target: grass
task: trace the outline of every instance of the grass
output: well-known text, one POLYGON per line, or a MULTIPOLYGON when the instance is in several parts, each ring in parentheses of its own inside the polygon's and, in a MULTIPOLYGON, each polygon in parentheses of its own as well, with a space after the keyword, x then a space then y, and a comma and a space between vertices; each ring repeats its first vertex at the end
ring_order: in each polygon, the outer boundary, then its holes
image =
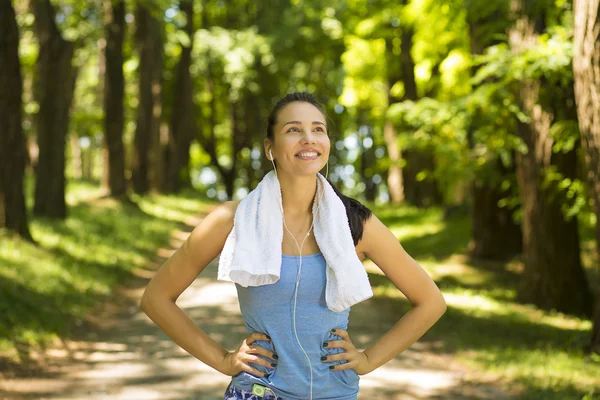
MULTIPOLYGON (((505 385, 520 393, 519 398, 527 400, 590 400, 600 396, 600 358, 584 357, 580 349, 589 337, 591 321, 559 313, 541 311, 531 306, 516 303, 514 299, 521 266, 519 259, 504 263, 473 260, 464 255, 470 235, 469 216, 457 216, 445 221, 441 210, 433 208, 426 210, 404 207, 372 207, 377 216, 394 232, 408 252, 429 272, 443 292, 448 304, 448 311, 422 340, 480 372, 481 377, 500 378, 505 385)), ((31 220, 31 227, 37 246, 0 233, 0 353, 12 355, 16 360, 27 356, 27 349, 42 346, 57 338, 67 336, 93 309, 110 296, 115 286, 127 280, 134 268, 147 266, 159 248, 166 244, 171 233, 190 215, 206 211, 211 204, 193 193, 175 196, 151 196, 137 199, 140 209, 100 198, 96 182, 69 182, 68 190, 69 216, 65 221, 31 220)), ((390 282, 366 261, 375 295, 392 301, 394 310, 409 308, 409 304, 390 282)), ((593 261, 590 230, 586 228, 582 236, 586 238, 584 255, 591 277, 593 261)))
MULTIPOLYGON (((580 348, 590 339, 591 321, 555 312, 541 311, 530 305, 515 303, 521 261, 515 260, 503 263, 469 259, 465 254, 470 235, 470 217, 458 216, 445 222, 439 209, 418 210, 411 207, 400 207, 393 211, 389 208, 373 209, 377 216, 396 234, 403 246, 433 277, 445 296, 448 306, 446 313, 422 340, 436 344, 436 351, 451 354, 458 360, 491 379, 501 379, 507 387, 519 393, 519 399, 534 400, 600 399, 600 356, 585 357, 580 348)), ((396 297, 399 306, 406 310, 411 306, 387 278, 377 274, 373 265, 367 265, 375 296, 396 297)), ((592 231, 586 227, 581 230, 586 240, 584 257, 591 281, 598 282, 592 267, 593 261, 592 231)))
POLYGON ((186 196, 162 196, 155 195, 133 199, 139 204, 139 208, 129 206, 101 197, 97 184, 91 182, 69 181, 67 200, 69 205, 69 217, 63 221, 55 221, 36 218, 31 221, 31 230, 37 246, 0 232, 0 352, 18 362, 27 357, 30 350, 44 346, 56 339, 67 335, 76 326, 80 324, 87 313, 110 296, 115 286, 126 281, 135 267, 147 267, 157 250, 168 242, 171 232, 181 224, 186 217, 203 211, 211 204, 201 200, 197 194, 190 193, 186 196))

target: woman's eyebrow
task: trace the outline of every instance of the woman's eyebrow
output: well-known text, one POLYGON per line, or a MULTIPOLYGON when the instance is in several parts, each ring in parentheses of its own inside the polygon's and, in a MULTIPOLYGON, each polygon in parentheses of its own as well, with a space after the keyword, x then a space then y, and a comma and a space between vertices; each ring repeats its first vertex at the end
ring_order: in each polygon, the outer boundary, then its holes
MULTIPOLYGON (((300 121, 288 121, 283 125, 284 127, 289 124, 300 124, 301 126, 302 122, 300 121)), ((323 122, 319 121, 313 121, 312 124, 319 124, 325 126, 326 126, 323 122)))

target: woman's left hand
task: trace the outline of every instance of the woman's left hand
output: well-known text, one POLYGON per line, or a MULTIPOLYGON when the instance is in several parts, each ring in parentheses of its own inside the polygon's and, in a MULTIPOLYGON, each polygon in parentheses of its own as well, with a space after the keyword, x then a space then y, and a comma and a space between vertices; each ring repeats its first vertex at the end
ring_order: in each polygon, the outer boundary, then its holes
POLYGON ((347 363, 331 365, 329 369, 336 370, 354 369, 357 374, 362 375, 371 372, 367 355, 363 352, 357 350, 353 344, 347 331, 336 328, 330 332, 342 338, 341 340, 331 340, 326 343, 328 348, 340 348, 344 349, 344 352, 327 356, 324 360, 322 357, 322 361, 326 363, 332 361, 347 360, 347 363))

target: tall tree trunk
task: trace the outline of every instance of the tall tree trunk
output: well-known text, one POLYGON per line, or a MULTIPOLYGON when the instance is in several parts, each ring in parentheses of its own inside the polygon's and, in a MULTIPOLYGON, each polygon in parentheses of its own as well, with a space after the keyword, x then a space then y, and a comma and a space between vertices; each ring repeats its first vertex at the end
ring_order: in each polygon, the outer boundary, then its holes
MULTIPOLYGON (((540 90, 543 84, 538 80, 526 80, 520 83, 520 95, 521 107, 531 119, 530 123, 517 122, 517 132, 528 148, 527 154, 518 153, 516 158, 517 176, 523 213, 523 255, 525 266, 517 296, 520 301, 533 304, 544 309, 555 309, 563 312, 585 315, 591 314, 591 296, 581 263, 577 219, 565 221, 561 208, 560 198, 552 195, 558 188, 543 186, 546 171, 552 166, 566 177, 570 178, 575 176, 575 154, 553 154, 552 149, 554 141, 549 132, 554 116, 542 108, 540 101, 540 90)), ((535 45, 537 36, 544 31, 545 14, 539 12, 534 19, 523 12, 523 0, 512 0, 512 9, 517 15, 516 22, 509 34, 510 43, 513 50, 519 52, 535 45)))
MULTIPOLYGON (((392 166, 388 174, 388 186, 395 185, 394 192, 390 192, 393 202, 400 202, 405 200, 414 205, 421 206, 437 203, 441 201, 441 195, 434 180, 430 178, 421 181, 417 180, 418 173, 424 170, 432 171, 434 167, 434 160, 430 151, 419 149, 404 149, 394 148, 391 144, 397 142, 395 130, 391 124, 385 124, 384 135, 388 148, 388 152, 392 166)), ((418 101, 418 96, 415 75, 415 63, 411 53, 413 45, 414 27, 405 24, 401 29, 401 78, 404 84, 405 92, 402 100, 418 101)))
POLYGON ((105 28, 106 45, 105 49, 104 104, 104 123, 105 133, 104 152, 107 163, 107 175, 104 180, 108 187, 110 196, 118 198, 126 197, 127 186, 125 178, 125 160, 123 139, 124 117, 124 82, 123 65, 124 59, 122 51, 125 31, 125 4, 123 0, 104 0, 105 28))
MULTIPOLYGON (((402 169, 401 165, 402 159, 402 154, 398 144, 397 133, 391 120, 386 120, 384 127, 384 138, 390 163, 387 182, 390 199, 390 203, 395 204, 401 204, 404 200, 404 186, 402 169)), ((405 82, 406 92, 406 98, 413 89, 409 87, 412 82, 416 85, 414 79, 414 64, 410 51, 412 44, 411 38, 404 37, 409 28, 403 28, 402 43, 402 77, 397 77, 393 70, 393 43, 392 38, 386 38, 386 50, 388 62, 387 80, 388 82, 388 107, 395 101, 390 92, 393 86, 398 80, 403 78, 405 82)), ((415 87, 415 99, 416 97, 416 86, 415 87)))
POLYGON ((36 168, 35 200, 34 211, 35 215, 53 218, 65 218, 67 213, 65 198, 65 151, 69 120, 69 111, 73 97, 76 75, 72 62, 74 51, 74 44, 63 39, 55 22, 55 11, 49 0, 33 0, 31 4, 35 17, 35 28, 39 42, 39 54, 36 67, 37 73, 36 97, 39 104, 39 110, 37 116, 37 121, 39 156, 36 168))
POLYGON ((162 82, 161 76, 162 68, 162 41, 159 22, 153 15, 148 6, 138 2, 136 10, 136 39, 140 55, 139 74, 139 105, 137 111, 137 120, 134 144, 134 151, 132 173, 132 180, 134 191, 140 194, 148 192, 152 182, 156 182, 156 179, 151 179, 151 175, 160 171, 159 160, 160 143, 159 136, 161 109, 160 97, 162 82))
POLYGON ((180 1, 180 7, 186 17, 186 24, 184 30, 191 42, 186 46, 182 44, 181 54, 177 69, 177 74, 173 99, 171 127, 171 134, 169 146, 170 152, 169 157, 168 176, 165 189, 170 192, 178 192, 184 187, 191 187, 189 159, 189 155, 191 142, 196 135, 196 127, 193 95, 195 90, 190 72, 193 38, 195 30, 193 22, 193 4, 191 0, 180 1))
POLYGON ((83 176, 82 151, 79 141, 79 137, 75 135, 70 135, 70 149, 71 151, 70 156, 71 165, 73 173, 73 178, 77 179, 81 179, 83 176))
POLYGON ((216 136, 215 131, 217 107, 217 98, 218 94, 213 71, 213 68, 209 60, 207 71, 206 83, 208 90, 211 94, 210 107, 210 112, 206 126, 207 126, 207 132, 202 134, 199 141, 200 144, 209 156, 211 165, 215 167, 219 173, 225 186, 228 197, 233 194, 234 184, 234 177, 229 170, 220 165, 216 149, 216 136))
MULTIPOLYGON (((476 177, 471 184, 472 204, 471 210, 472 222, 471 238, 468 247, 469 254, 474 257, 488 259, 505 260, 522 253, 522 233, 520 224, 514 222, 513 218, 514 210, 506 207, 500 208, 497 203, 508 194, 501 189, 499 182, 502 178, 508 175, 514 175, 514 168, 507 172, 499 159, 489 165, 489 171, 476 177), (489 179, 491 174, 495 179, 489 179)), ((495 40, 483 42, 482 27, 488 27, 493 23, 493 19, 498 17, 495 9, 489 9, 487 15, 482 15, 482 9, 472 13, 470 8, 467 13, 470 38, 471 52, 474 56, 482 55, 486 47, 496 44, 495 40)), ((479 114, 483 111, 474 112, 467 131, 467 138, 469 149, 473 149, 475 145, 474 133, 477 128, 487 122, 483 122, 479 114)), ((472 69, 472 76, 476 75, 480 67, 475 65, 472 69)), ((495 32, 499 35, 503 32, 495 32)))
MULTIPOLYGON (((587 177, 592 198, 594 212, 596 216, 596 247, 598 275, 600 279, 600 116, 599 112, 600 108, 600 0, 574 0, 574 61, 575 91, 581 140, 583 146, 587 168, 587 177)), ((596 300, 591 340, 588 346, 589 350, 600 354, 600 295, 596 300)))
POLYGON ((22 130, 22 83, 21 68, 18 51, 19 41, 19 33, 14 10, 10 1, 1 1, 0 6, 0 61, 0 114, 0 228, 6 228, 31 241, 33 240, 29 230, 23 184, 26 158, 26 145, 22 130))
POLYGON ((404 188, 402 168, 400 164, 402 159, 402 154, 398 145, 397 135, 391 120, 385 121, 384 132, 384 137, 386 144, 388 156, 390 159, 390 166, 388 172, 388 177, 387 181, 390 198, 390 202, 393 204, 401 204, 404 200, 404 188))

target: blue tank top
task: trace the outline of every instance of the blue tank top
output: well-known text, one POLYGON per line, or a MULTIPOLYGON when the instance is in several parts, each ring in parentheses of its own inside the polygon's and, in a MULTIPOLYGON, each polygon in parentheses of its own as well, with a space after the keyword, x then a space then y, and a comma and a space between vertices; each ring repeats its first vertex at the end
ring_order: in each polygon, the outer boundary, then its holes
MULTIPOLYGON (((257 332, 267 333, 273 341, 257 341, 253 343, 279 355, 275 369, 269 369, 251 362, 251 366, 262 372, 271 372, 268 378, 257 377, 247 372, 242 372, 232 378, 233 385, 239 389, 250 390, 255 382, 270 388, 279 396, 286 400, 308 400, 310 396, 310 367, 305 355, 297 342, 293 327, 294 294, 300 258, 299 256, 282 255, 280 279, 274 284, 246 288, 236 284, 241 311, 248 333, 257 332)), ((323 342, 342 339, 330 332, 335 328, 347 330, 350 308, 340 312, 334 312, 327 308, 325 299, 326 263, 322 253, 302 256, 302 269, 297 298, 296 315, 296 328, 298 337, 312 365, 312 400, 356 400, 359 388, 359 376, 353 369, 341 370, 330 370, 329 366, 347 362, 345 361, 321 361, 320 357, 343 352, 341 348, 323 347, 323 342)))

